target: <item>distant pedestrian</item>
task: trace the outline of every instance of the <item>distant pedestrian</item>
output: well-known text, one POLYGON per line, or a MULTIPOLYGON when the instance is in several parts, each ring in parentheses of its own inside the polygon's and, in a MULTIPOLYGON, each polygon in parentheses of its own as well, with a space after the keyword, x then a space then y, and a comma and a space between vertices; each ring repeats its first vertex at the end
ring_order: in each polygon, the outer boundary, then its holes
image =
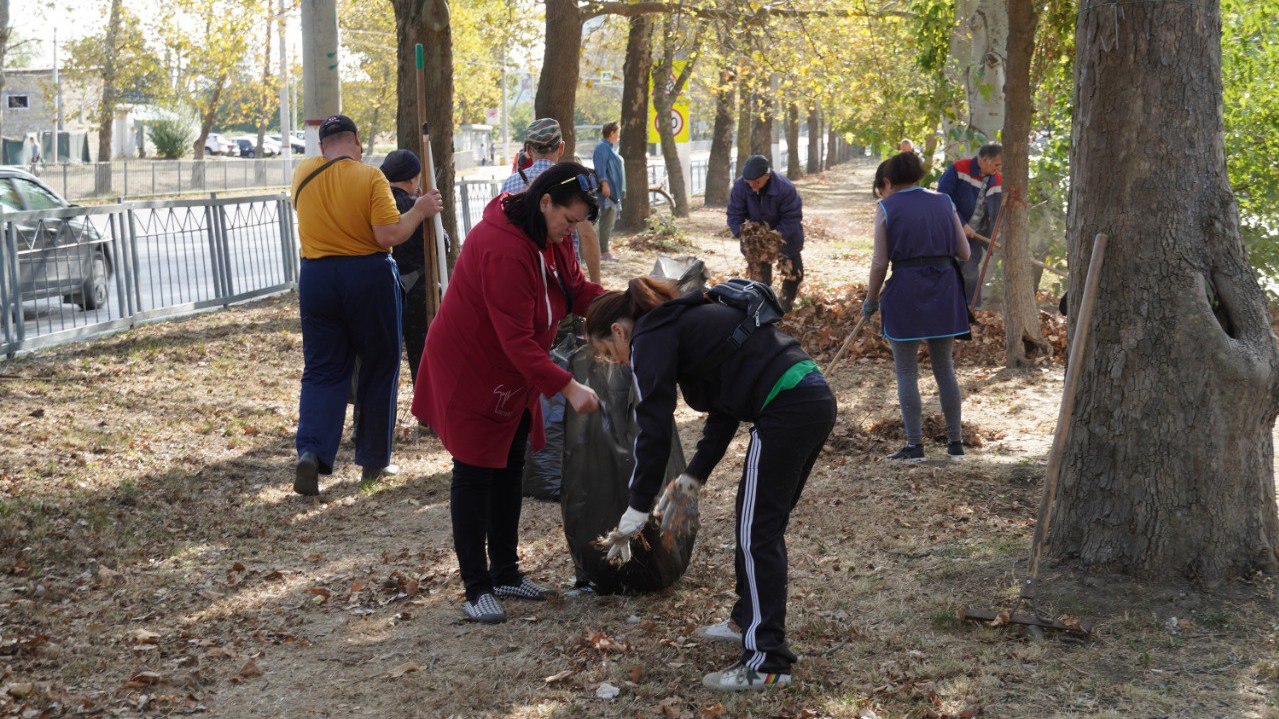
POLYGON ((953 204, 947 196, 917 186, 924 175, 922 160, 914 153, 899 153, 881 166, 886 184, 878 188, 884 197, 876 205, 872 267, 862 313, 867 319, 882 307, 883 336, 889 340, 896 368, 899 401, 908 444, 886 459, 916 462, 924 460, 917 358, 920 342, 926 341, 947 427, 947 457, 962 459, 961 392, 954 371, 952 354, 954 338, 969 334, 969 321, 958 262, 968 259, 970 250, 953 204), (884 285, 891 262, 892 275, 884 285))
MULTIPOLYGON (((781 234, 786 246, 782 251, 783 259, 779 264, 783 278, 780 300, 783 310, 790 311, 804 276, 802 253, 804 242, 804 232, 802 224, 802 199, 793 184, 787 178, 772 171, 768 159, 760 155, 753 155, 743 164, 743 176, 733 184, 727 208, 727 224, 734 237, 741 239, 743 223, 749 220, 762 223, 781 234)), ((772 265, 767 262, 752 267, 752 276, 767 284, 772 284, 772 265)))
POLYGON ((400 214, 387 180, 378 169, 362 163, 363 150, 355 123, 347 116, 337 115, 324 119, 319 128, 321 156, 304 160, 294 172, 291 195, 297 214, 302 257, 299 284, 299 300, 304 357, 296 445, 298 455, 294 491, 302 495, 317 495, 319 474, 331 474, 341 435, 355 358, 361 357, 355 402, 362 412, 356 435, 355 462, 362 467, 361 486, 377 482, 389 464, 401 351, 401 296, 396 265, 388 250, 407 240, 420 224, 443 208, 438 191, 417 198, 408 212, 400 214))
MULTIPOLYGON (((513 194, 521 193, 543 172, 561 161, 565 147, 559 122, 552 118, 538 118, 527 127, 525 143, 521 153, 517 156, 513 173, 503 184, 502 191, 513 194)), ((588 221, 576 225, 573 234, 573 244, 579 260, 585 266, 587 275, 591 282, 600 283, 600 246, 594 226, 588 221)))
POLYGON ((601 132, 602 136, 593 153, 593 162, 596 174, 599 180, 601 201, 597 232, 602 261, 616 261, 616 257, 611 253, 609 244, 613 228, 621 209, 625 191, 625 180, 624 163, 617 149, 620 136, 620 129, 618 123, 610 122, 603 125, 601 132))
POLYGON ((1001 207, 1002 146, 995 142, 981 147, 976 157, 958 160, 945 171, 938 182, 937 191, 951 197, 971 247, 970 257, 964 266, 963 271, 968 301, 972 303, 977 295, 983 257, 989 249, 989 243, 975 236, 979 234, 990 239, 997 222, 1001 207))
POLYGON ((899 143, 899 152, 914 152, 915 148, 912 141, 909 139, 903 138, 899 143))

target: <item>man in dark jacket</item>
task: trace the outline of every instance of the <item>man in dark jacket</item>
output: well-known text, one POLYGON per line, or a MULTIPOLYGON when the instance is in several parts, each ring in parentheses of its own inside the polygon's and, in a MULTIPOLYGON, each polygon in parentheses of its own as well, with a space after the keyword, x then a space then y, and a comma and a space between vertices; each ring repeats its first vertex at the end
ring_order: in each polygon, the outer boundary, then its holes
MULTIPOLYGON (((400 273, 400 283, 403 294, 402 335, 409 362, 412 380, 415 385, 427 330, 426 304, 427 290, 423 225, 419 224, 406 242, 393 248, 392 253, 400 273)), ((402 213, 411 208, 420 192, 420 160, 411 150, 401 149, 392 152, 384 158, 381 168, 389 183, 397 207, 402 213)))
MULTIPOLYGON (((780 233, 786 244, 783 254, 790 262, 791 271, 783 276, 780 300, 783 310, 790 311, 803 278, 802 252, 804 241, 802 222, 802 200, 793 184, 785 177, 771 171, 768 159, 758 154, 747 159, 743 167, 743 176, 735 182, 730 195, 727 210, 727 224, 734 237, 740 239, 743 223, 748 220, 759 222, 780 233)), ((765 263, 759 267, 761 280, 767 284, 772 283, 772 265, 765 263)))
POLYGON ((1001 194, 1002 146, 996 142, 981 147, 977 156, 956 161, 943 174, 938 182, 937 191, 951 198, 970 244, 971 253, 963 268, 965 287, 970 304, 976 293, 982 263, 989 244, 975 237, 979 234, 991 238, 1001 207, 1001 194))

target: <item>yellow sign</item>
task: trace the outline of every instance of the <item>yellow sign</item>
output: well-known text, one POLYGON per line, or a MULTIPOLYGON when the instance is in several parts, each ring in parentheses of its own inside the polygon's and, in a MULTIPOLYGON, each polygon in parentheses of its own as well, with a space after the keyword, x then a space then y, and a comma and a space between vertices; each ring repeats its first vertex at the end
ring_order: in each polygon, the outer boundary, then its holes
MULTIPOLYGON (((690 142, 689 115, 689 102, 686 94, 682 94, 675 99, 671 114, 671 121, 676 143, 686 143, 690 142)), ((661 141, 658 131, 656 110, 652 100, 652 77, 650 76, 650 98, 648 114, 648 142, 655 145, 661 141)), ((677 77, 682 73, 687 62, 686 60, 674 60, 672 70, 672 76, 677 77)))

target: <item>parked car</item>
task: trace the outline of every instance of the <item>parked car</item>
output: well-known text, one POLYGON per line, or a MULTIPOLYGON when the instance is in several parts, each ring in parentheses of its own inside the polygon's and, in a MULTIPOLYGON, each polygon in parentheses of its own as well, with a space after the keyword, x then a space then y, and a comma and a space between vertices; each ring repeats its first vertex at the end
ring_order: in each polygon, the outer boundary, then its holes
MULTIPOLYGON (((21 301, 57 297, 80 306, 83 310, 95 310, 106 306, 110 295, 110 282, 114 269, 113 259, 108 241, 86 217, 66 219, 46 219, 36 222, 17 222, 19 289, 21 301)), ((0 169, 0 207, 5 212, 19 212, 31 210, 57 210, 73 206, 33 175, 22 170, 5 167, 0 169)))
POLYGON ((248 138, 236 138, 231 141, 238 146, 238 156, 245 158, 256 158, 256 141, 248 138))
POLYGON ((206 154, 233 156, 239 155, 239 146, 219 133, 209 133, 205 141, 205 150, 206 154))
POLYGON ((281 147, 279 142, 266 135, 263 139, 263 155, 267 157, 278 156, 280 153, 281 147))
MULTIPOLYGON (((305 153, 305 143, 303 139, 293 137, 290 142, 291 153, 297 155, 305 153)), ((281 135, 276 134, 268 136, 279 145, 281 142, 281 135)))

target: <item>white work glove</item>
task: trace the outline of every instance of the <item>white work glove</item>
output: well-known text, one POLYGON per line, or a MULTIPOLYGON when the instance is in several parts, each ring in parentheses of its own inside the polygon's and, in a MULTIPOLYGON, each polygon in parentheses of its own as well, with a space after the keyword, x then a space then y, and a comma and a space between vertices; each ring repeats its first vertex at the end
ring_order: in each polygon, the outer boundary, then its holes
POLYGON ((669 541, 672 534, 685 535, 697 524, 699 513, 699 496, 703 483, 699 480, 687 474, 683 474, 669 483, 658 501, 654 514, 661 517, 661 529, 664 541, 669 541))
POLYGON ((630 542, 633 537, 641 532, 649 520, 649 513, 636 510, 629 506, 620 519, 617 528, 608 534, 604 542, 609 545, 607 558, 610 563, 617 565, 625 564, 631 560, 630 542))

